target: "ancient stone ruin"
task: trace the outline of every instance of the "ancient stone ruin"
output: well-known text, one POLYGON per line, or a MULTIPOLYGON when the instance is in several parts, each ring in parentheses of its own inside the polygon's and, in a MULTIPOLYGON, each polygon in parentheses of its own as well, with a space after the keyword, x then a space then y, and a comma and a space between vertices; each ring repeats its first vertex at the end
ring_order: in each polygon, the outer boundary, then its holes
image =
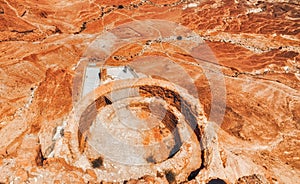
POLYGON ((16 184, 33 183, 140 184, 144 183, 161 184, 249 184, 294 184, 300 181, 300 130, 300 57, 299 0, 88 0, 24 0, 1 0, 0 6, 0 183, 16 184))

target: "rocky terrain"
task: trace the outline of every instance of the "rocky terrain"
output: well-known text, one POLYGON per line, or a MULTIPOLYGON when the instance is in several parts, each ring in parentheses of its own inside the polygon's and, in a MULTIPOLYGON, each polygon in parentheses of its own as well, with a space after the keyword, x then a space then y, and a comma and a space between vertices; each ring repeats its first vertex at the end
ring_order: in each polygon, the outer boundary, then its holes
MULTIPOLYGON (((300 33, 300 4, 298 0, 143 0, 139 1, 111 0, 23 0, 0 0, 0 183, 297 183, 300 179, 300 33), (123 103, 130 104, 129 108, 138 117, 154 124, 150 129, 131 139, 125 133, 130 132, 126 127, 110 127, 112 134, 146 146, 153 142, 158 143, 166 137, 174 136, 145 160, 149 163, 139 167, 117 162, 107 153, 101 156, 88 140, 97 140, 97 124, 93 123, 95 118, 113 125, 117 122, 112 109, 122 109, 123 103), (120 82, 102 85, 87 97, 80 97, 85 67, 88 63, 95 63, 101 66, 128 66, 148 77, 130 85, 120 82), (137 89, 142 98, 115 101, 105 95, 124 88, 137 89), (167 115, 160 120, 163 125, 158 125, 150 119, 159 119, 157 113, 150 117, 149 112, 163 112, 167 115), (179 147, 173 155, 165 154, 170 152, 169 144, 175 148, 179 141, 179 147), (185 142, 175 139, 187 135, 191 135, 185 142), (183 124, 188 124, 191 128, 184 128, 183 124), (175 129, 179 135, 171 135, 175 129), (179 128, 173 127, 179 124, 179 128)), ((118 161, 126 159, 126 148, 115 149, 121 156, 118 161)))

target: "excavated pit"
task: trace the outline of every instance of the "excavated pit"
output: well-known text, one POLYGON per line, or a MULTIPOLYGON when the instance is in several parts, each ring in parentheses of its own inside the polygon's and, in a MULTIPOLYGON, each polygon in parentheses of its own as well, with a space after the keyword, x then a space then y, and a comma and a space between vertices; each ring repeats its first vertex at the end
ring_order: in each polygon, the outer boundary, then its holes
POLYGON ((204 162, 203 151, 202 133, 206 120, 201 106, 194 97, 190 95, 182 88, 166 81, 148 78, 137 79, 133 84, 127 85, 124 81, 117 81, 98 87, 91 96, 83 99, 78 108, 78 142, 78 152, 84 156, 99 177, 105 179, 109 178, 121 182, 129 179, 142 177, 146 175, 156 175, 157 172, 166 171, 174 173, 176 182, 180 182, 190 180, 199 172, 204 162), (97 164, 100 157, 101 164, 97 164), (106 177, 108 172, 111 177, 106 177))

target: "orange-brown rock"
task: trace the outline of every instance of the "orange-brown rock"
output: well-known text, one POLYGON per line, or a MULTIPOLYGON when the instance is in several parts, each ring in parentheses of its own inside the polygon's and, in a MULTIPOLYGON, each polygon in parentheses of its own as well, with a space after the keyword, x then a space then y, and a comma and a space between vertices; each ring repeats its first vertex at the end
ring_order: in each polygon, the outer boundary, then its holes
MULTIPOLYGON (((0 183, 115 183, 120 180, 129 183, 175 183, 186 176, 178 171, 160 170, 156 172, 145 172, 144 176, 112 179, 118 174, 114 164, 108 165, 104 157, 103 162, 92 165, 85 165, 84 157, 72 149, 73 143, 78 145, 78 132, 71 132, 78 122, 71 118, 80 95, 78 91, 82 86, 77 74, 83 74, 82 60, 88 58, 92 62, 100 59, 91 53, 91 45, 104 34, 130 22, 149 20, 163 20, 178 23, 178 29, 174 29, 173 34, 182 26, 198 35, 204 42, 191 53, 186 52, 189 45, 179 48, 172 40, 177 42, 195 39, 195 36, 176 35, 166 38, 164 30, 169 30, 173 26, 158 27, 158 31, 152 34, 163 34, 154 39, 138 40, 120 47, 114 46, 104 64, 111 66, 130 66, 156 80, 170 81, 184 88, 200 101, 208 122, 195 131, 195 135, 202 135, 201 148, 201 163, 193 163, 201 166, 187 177, 184 183, 211 183, 215 182, 236 183, 295 183, 300 180, 300 141, 300 31, 299 20, 300 5, 298 0, 203 0, 162 1, 154 0, 131 1, 119 0, 82 0, 21 1, 13 0, 1 0, 0 5, 0 167, 0 183), (174 68, 154 63, 158 61, 173 62, 174 68), (187 76, 193 81, 194 87, 190 87, 181 76, 187 76), (224 81, 209 78, 220 71, 224 81), (224 92, 213 86, 219 81, 224 87, 224 92), (116 173, 102 180, 106 173, 116 173), (220 116, 222 121, 215 122, 220 116), (209 132, 215 132, 211 138, 209 132), (192 94, 195 87, 196 95, 192 94)), ((144 145, 163 139, 162 128, 155 127, 144 136, 144 145)), ((147 31, 137 33, 128 29, 114 35, 124 33, 124 38, 135 33, 137 37, 146 37, 147 31)), ((178 165, 184 165, 189 161, 183 156, 178 165)), ((144 119, 150 115, 141 113, 139 117, 144 119)), ((181 150, 188 150, 193 148, 188 144, 181 150)), ((95 43, 100 49, 102 43, 95 43)))

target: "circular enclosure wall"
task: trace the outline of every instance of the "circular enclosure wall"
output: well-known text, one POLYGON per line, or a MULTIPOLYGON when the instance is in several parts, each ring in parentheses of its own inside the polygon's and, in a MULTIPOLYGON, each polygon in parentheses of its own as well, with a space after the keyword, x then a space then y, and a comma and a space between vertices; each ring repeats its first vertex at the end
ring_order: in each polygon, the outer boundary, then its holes
POLYGON ((77 133, 76 137, 77 143, 70 144, 73 152, 77 152, 78 160, 86 160, 89 164, 88 168, 93 168, 98 177, 108 181, 124 181, 133 178, 137 179, 146 175, 151 175, 155 176, 160 173, 172 172, 175 180, 179 182, 187 180, 192 177, 194 173, 198 171, 202 163, 201 157, 202 151, 202 141, 201 137, 206 120, 200 103, 184 89, 172 83, 162 80, 145 78, 115 81, 101 86, 89 94, 78 103, 75 110, 75 121, 78 122, 76 129, 77 133))

